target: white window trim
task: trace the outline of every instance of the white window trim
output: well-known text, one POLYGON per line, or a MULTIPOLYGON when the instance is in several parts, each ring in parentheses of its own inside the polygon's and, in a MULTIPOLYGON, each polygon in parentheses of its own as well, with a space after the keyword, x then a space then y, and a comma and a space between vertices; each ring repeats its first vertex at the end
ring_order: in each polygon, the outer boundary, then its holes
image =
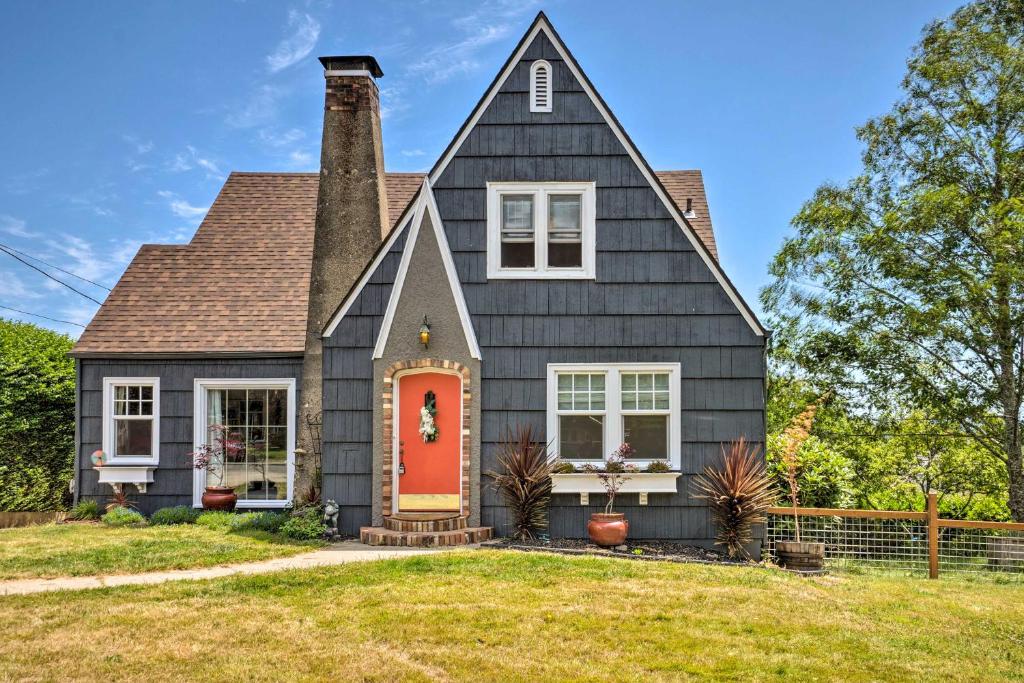
POLYGON ((596 184, 592 182, 487 182, 487 275, 489 279, 595 279, 596 257, 596 184), (553 194, 581 194, 582 268, 552 268, 547 266, 547 231, 548 217, 547 196, 553 194), (534 196, 535 266, 531 268, 502 268, 501 263, 501 197, 506 194, 529 195, 534 196))
MULTIPOLYGON (((681 470, 681 367, 679 363, 611 363, 607 364, 568 363, 564 364, 547 364, 547 436, 550 454, 557 456, 559 440, 559 415, 573 411, 559 411, 557 407, 557 373, 605 373, 605 411, 579 411, 578 414, 596 414, 600 412, 604 415, 604 451, 602 459, 570 461, 581 466, 588 464, 599 465, 623 442, 623 416, 629 414, 664 414, 664 411, 622 411, 621 406, 620 373, 643 372, 669 373, 669 407, 668 462, 673 470, 681 470)), ((647 466, 652 460, 631 459, 628 461, 640 467, 647 466)))
MULTIPOLYGON (((296 380, 291 378, 241 379, 206 378, 194 380, 193 451, 206 443, 207 437, 206 423, 207 415, 207 391, 213 389, 287 389, 287 495, 285 500, 259 501, 238 500, 237 508, 282 508, 288 506, 293 500, 294 488, 296 433, 296 380)), ((206 470, 194 470, 193 489, 193 507, 202 507, 201 497, 206 485, 206 470)))
POLYGON ((133 465, 144 465, 157 466, 159 462, 160 391, 158 377, 103 377, 103 405, 102 448, 107 457, 104 466, 133 465), (114 387, 118 385, 149 386, 153 387, 152 444, 151 457, 127 456, 117 457, 115 452, 114 407, 114 387))
POLYGON ((537 60, 530 66, 530 111, 533 113, 548 113, 552 112, 553 80, 553 69, 550 63, 545 60, 537 60), (546 68, 547 72, 547 82, 544 95, 545 97, 546 105, 542 106, 537 104, 536 74, 542 68, 546 68))

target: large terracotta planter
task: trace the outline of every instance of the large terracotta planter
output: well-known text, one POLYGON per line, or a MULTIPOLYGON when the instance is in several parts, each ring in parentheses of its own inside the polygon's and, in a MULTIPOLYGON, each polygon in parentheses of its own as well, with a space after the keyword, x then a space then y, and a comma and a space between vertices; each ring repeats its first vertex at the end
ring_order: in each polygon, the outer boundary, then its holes
POLYGON ((824 566, 824 555, 825 547, 823 543, 787 541, 779 541, 774 545, 779 566, 792 571, 801 572, 820 572, 824 566))
POLYGON ((623 513, 592 513, 588 526, 588 533, 591 541, 598 546, 607 547, 615 546, 624 544, 628 533, 628 522, 623 513))
POLYGON ((201 501, 204 509, 208 510, 223 511, 234 511, 237 501, 237 496, 232 488, 224 486, 207 486, 202 494, 201 501))

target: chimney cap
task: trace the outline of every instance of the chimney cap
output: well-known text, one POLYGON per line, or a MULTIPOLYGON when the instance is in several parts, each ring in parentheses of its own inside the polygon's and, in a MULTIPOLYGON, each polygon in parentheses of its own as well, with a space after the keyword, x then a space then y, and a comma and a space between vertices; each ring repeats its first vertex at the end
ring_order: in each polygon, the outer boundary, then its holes
POLYGON ((375 78, 379 78, 383 76, 382 70, 374 57, 369 55, 352 55, 348 56, 328 56, 320 57, 319 60, 326 71, 367 71, 375 78))

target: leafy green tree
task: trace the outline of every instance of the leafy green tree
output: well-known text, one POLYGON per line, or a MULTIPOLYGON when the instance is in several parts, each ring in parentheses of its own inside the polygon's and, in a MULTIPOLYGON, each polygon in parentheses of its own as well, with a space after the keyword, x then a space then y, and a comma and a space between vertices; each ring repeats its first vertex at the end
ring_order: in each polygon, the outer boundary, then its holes
POLYGON ((66 507, 68 500, 68 485, 73 473, 75 386, 74 361, 67 355, 72 345, 71 338, 30 324, 0 319, 0 510, 52 510, 66 507))
POLYGON ((781 339, 774 352, 815 379, 883 413, 893 405, 912 405, 966 435, 1006 469, 1012 518, 1024 522, 1024 465, 1021 436, 1021 408, 1024 397, 1024 0, 981 0, 957 10, 951 17, 927 26, 909 61, 902 85, 905 96, 890 111, 857 129, 864 146, 862 174, 845 185, 823 184, 793 220, 798 234, 787 240, 770 267, 775 280, 761 295, 781 339))

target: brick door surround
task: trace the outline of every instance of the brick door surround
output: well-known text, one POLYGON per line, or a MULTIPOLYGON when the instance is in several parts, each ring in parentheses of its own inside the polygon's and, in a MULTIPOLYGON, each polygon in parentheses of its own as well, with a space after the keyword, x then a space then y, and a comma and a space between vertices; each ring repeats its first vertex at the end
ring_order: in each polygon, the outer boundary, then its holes
POLYGON ((389 518, 393 513, 394 480, 393 475, 395 423, 394 387, 396 376, 407 370, 434 369, 460 375, 462 380, 461 488, 461 515, 468 517, 470 513, 470 474, 471 452, 471 403, 472 395, 470 371, 466 366, 455 361, 428 358, 424 359, 401 361, 393 364, 386 369, 383 377, 382 402, 383 431, 382 438, 383 459, 382 464, 382 515, 389 518))

